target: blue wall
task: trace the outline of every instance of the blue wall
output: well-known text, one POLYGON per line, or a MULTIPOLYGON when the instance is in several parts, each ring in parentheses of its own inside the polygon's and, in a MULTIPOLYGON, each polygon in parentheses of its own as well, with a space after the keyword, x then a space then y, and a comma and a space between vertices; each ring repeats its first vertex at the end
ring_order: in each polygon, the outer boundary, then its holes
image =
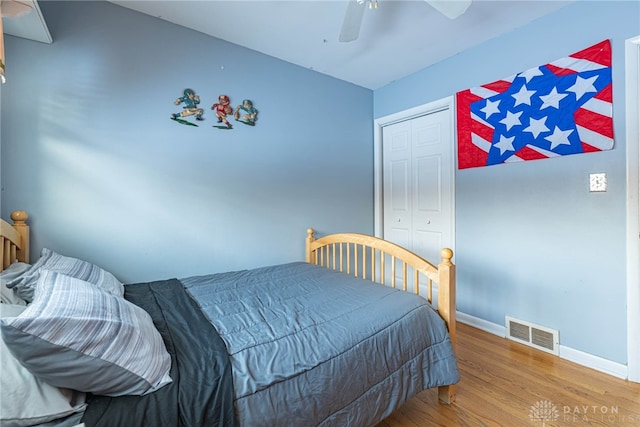
POLYGON ((228 270, 302 259, 305 229, 311 225, 323 233, 338 231, 373 232, 373 119, 446 97, 458 92, 565 56, 609 38, 613 46, 615 149, 606 152, 456 171, 456 252, 459 311, 501 325, 507 314, 560 330, 560 344, 625 365, 626 361, 624 39, 640 34, 639 2, 580 1, 519 30, 495 39, 373 92, 108 3, 107 2, 39 2, 55 42, 51 46, 6 36, 7 84, 1 88, 2 217, 18 207, 30 211, 35 255, 45 246, 101 264, 127 282, 228 270), (181 126, 168 119, 176 109, 172 103, 186 86, 195 88, 207 109, 222 92, 230 95, 234 106, 246 97, 254 100, 261 116, 255 129, 239 125, 229 132, 210 127, 216 123, 209 109, 200 128, 181 126), (588 193, 588 174, 606 171, 610 186, 606 193, 588 193))
POLYGON ((456 254, 459 311, 503 326, 507 315, 559 330, 562 345, 624 364, 627 358, 625 248, 626 176, 625 139, 624 44, 626 39, 640 34, 640 2, 579 1, 514 32, 504 35, 389 85, 374 92, 374 114, 377 118, 446 97, 465 89, 494 81, 566 56, 606 39, 611 39, 613 52, 614 124, 615 146, 612 151, 456 171, 456 254), (609 186, 606 193, 589 193, 589 173, 606 172, 609 186))
POLYGON ((2 88, 2 217, 17 208, 29 211, 33 234, 33 260, 44 246, 97 263, 128 282, 237 269, 303 259, 306 230, 310 225, 322 233, 353 230, 370 233, 373 227, 372 91, 362 88, 106 2, 45 2, 39 3, 55 43, 50 45, 6 36, 7 82, 2 88), (233 130, 219 130, 210 107, 221 93, 230 95, 233 107, 246 98, 252 99, 260 113, 255 129, 238 123, 233 130), (171 113, 182 110, 172 103, 187 86, 197 90, 207 119, 196 127, 181 125, 169 119, 171 113))

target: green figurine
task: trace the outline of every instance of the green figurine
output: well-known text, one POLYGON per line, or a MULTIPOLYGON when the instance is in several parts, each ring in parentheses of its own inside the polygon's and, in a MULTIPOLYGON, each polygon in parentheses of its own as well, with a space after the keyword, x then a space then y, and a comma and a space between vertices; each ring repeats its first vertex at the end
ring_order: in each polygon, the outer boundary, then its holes
POLYGON ((238 105, 235 110, 234 117, 236 121, 240 121, 248 125, 254 126, 257 119, 258 111, 253 105, 252 101, 248 99, 244 99, 242 105, 238 105), (242 117, 242 120, 239 119, 242 117))
POLYGON ((195 115, 195 119, 199 121, 204 120, 202 116, 203 116, 204 110, 198 107, 200 100, 199 96, 195 93, 193 89, 187 88, 183 90, 183 96, 176 99, 173 104, 178 105, 183 104, 183 112, 172 114, 171 118, 180 122, 189 123, 183 120, 179 118, 195 115))

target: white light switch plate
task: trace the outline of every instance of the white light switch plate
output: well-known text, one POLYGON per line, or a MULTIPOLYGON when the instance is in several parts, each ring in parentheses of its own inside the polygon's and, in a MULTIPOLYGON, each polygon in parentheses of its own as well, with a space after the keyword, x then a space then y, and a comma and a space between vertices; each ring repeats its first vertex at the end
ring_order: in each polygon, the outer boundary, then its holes
POLYGON ((590 191, 593 192, 605 192, 607 189, 607 179, 605 173, 593 173, 589 175, 590 191))

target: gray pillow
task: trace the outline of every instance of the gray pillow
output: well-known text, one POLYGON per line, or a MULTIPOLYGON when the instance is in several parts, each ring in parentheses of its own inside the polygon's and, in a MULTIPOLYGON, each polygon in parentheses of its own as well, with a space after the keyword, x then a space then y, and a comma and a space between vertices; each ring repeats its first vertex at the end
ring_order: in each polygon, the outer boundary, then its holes
POLYGON ((115 296, 87 282, 47 270, 42 270, 36 288, 33 301, 18 317, 0 319, 0 327, 3 340, 16 359, 37 377, 54 386, 110 396, 131 395, 143 395, 154 391, 171 382, 169 375, 171 360, 161 337, 147 312, 123 298, 115 296))
POLYGON ((124 293, 124 288, 122 283, 111 273, 89 262, 74 258, 61 255, 47 248, 43 248, 41 252, 41 256, 36 263, 32 265, 30 269, 19 277, 6 283, 8 288, 14 288, 18 295, 27 302, 32 302, 34 290, 40 274, 40 271, 44 269, 58 272, 93 284, 117 296, 122 297, 124 293))
MULTIPOLYGON (((2 393, 0 400, 0 426, 19 427, 30 426, 56 420, 81 411, 85 408, 85 393, 54 387, 37 378, 16 360, 9 351, 3 341, 0 341, 0 359, 2 363, 2 374, 0 378, 0 389, 2 393)), ((0 318, 19 316, 25 309, 25 305, 15 305, 3 303, 0 307, 0 318)))

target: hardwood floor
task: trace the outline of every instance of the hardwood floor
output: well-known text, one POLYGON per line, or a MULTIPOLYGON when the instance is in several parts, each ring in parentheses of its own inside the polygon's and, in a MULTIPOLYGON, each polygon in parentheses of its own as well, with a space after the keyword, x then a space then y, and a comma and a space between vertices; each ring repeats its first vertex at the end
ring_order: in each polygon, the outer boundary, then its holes
POLYGON ((522 426, 628 426, 640 427, 640 384, 630 382, 581 366, 558 357, 494 335, 463 324, 458 324, 457 333, 458 338, 457 351, 461 380, 456 387, 457 396, 454 405, 439 404, 436 389, 423 391, 376 427, 481 426, 515 427, 522 426))

